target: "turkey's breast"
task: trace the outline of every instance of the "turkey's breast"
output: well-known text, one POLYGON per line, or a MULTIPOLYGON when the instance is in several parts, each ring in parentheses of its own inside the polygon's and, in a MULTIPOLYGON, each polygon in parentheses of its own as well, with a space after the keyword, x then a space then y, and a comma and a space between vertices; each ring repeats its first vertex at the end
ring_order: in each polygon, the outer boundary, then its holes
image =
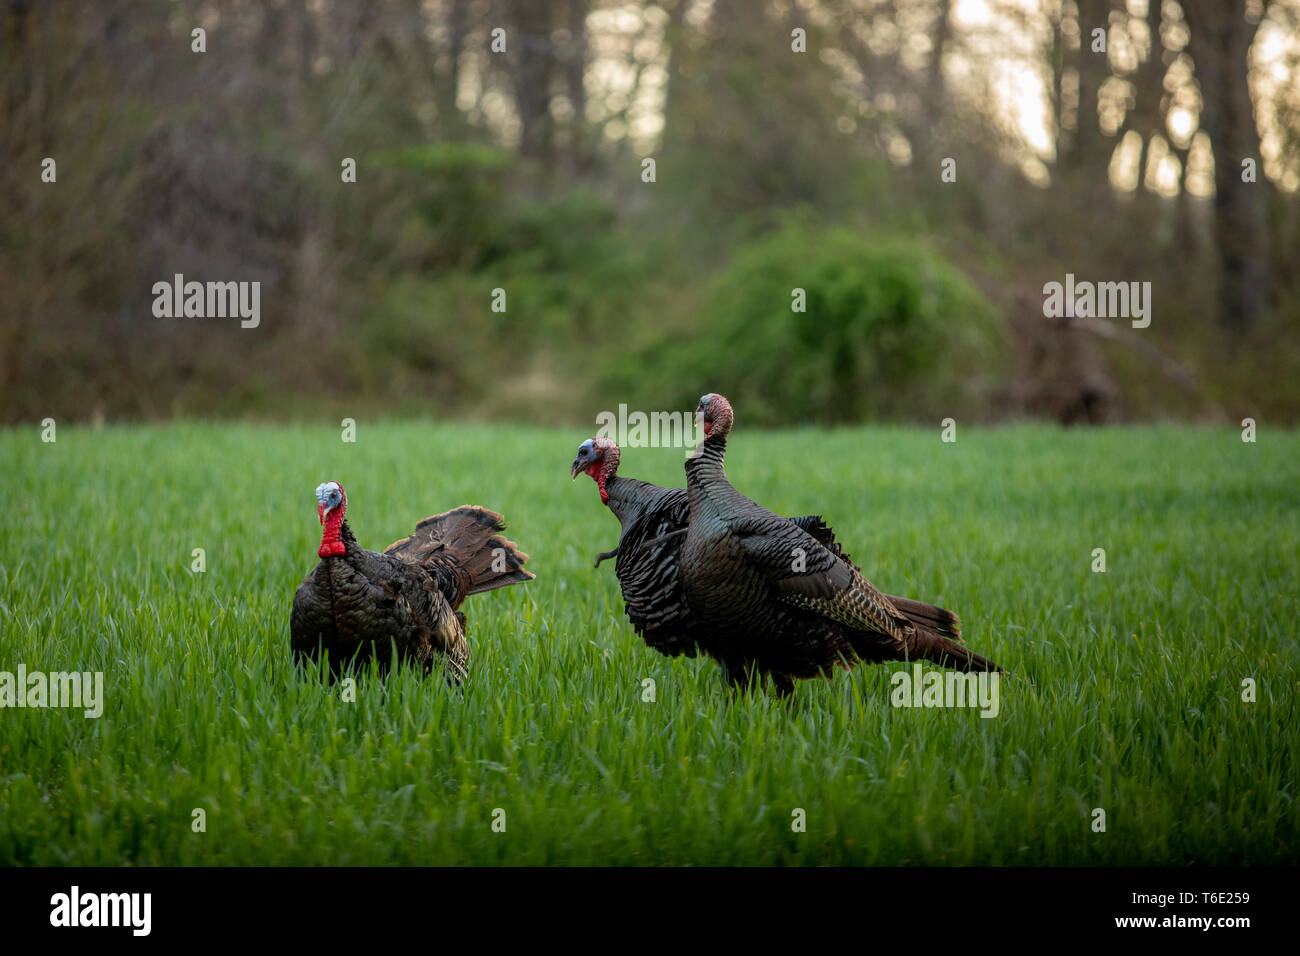
POLYGON ((399 658, 409 659, 429 670, 440 653, 445 653, 453 670, 463 671, 468 656, 462 616, 454 612, 428 571, 388 556, 358 549, 357 553, 321 559, 296 592, 291 613, 291 646, 296 655, 314 656, 318 645, 329 653, 331 668, 335 673, 348 660, 363 662, 375 656, 381 667, 387 667, 395 645, 399 658))

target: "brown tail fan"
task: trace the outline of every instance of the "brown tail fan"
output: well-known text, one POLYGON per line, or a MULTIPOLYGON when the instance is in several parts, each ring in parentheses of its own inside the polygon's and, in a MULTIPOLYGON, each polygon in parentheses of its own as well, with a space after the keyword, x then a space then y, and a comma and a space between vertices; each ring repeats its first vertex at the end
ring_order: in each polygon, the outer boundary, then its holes
POLYGON ((522 568, 529 556, 518 549, 516 544, 500 535, 507 528, 501 515, 480 506, 464 505, 449 511, 423 519, 412 534, 391 544, 384 552, 413 564, 442 564, 451 556, 455 564, 469 576, 470 582, 465 594, 472 595, 533 579, 535 575, 522 568))

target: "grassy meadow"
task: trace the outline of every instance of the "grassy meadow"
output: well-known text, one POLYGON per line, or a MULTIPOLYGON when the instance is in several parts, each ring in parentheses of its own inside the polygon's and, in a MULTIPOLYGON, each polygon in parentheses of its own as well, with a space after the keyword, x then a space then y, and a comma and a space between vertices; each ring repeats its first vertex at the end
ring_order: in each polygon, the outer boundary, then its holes
MULTIPOLYGON (((765 696, 730 698, 712 661, 664 658, 642 646, 625 619, 611 561, 593 570, 593 555, 616 545, 618 527, 587 478, 571 483, 567 465, 589 431, 360 421, 354 445, 332 427, 200 424, 60 429, 50 445, 35 426, 0 433, 0 671, 103 671, 107 703, 99 720, 75 710, 0 709, 0 864, 1242 864, 1294 862, 1300 845, 1297 799, 1300 435, 1265 431, 1250 445, 1234 430, 1149 427, 1070 432, 1042 426, 960 430, 951 445, 935 429, 745 430, 743 416, 731 442, 728 476, 744 492, 783 514, 823 513, 869 578, 884 590, 930 600, 959 612, 969 645, 1009 668, 996 719, 971 710, 891 708, 890 664, 799 685, 790 704, 765 696), (503 512, 537 580, 468 600, 472 679, 462 694, 410 671, 359 679, 355 704, 289 661, 288 612, 295 587, 318 559, 314 486, 329 478, 347 486, 350 523, 364 546, 381 550, 424 516, 469 501, 503 512), (1105 548, 1106 573, 1093 573, 1093 549, 1105 548), (1256 701, 1242 702, 1242 679, 1256 681, 1256 701), (1093 808, 1106 810, 1106 832, 1093 832, 1093 808), (206 571, 192 572, 193 548, 204 548, 206 571), (806 832, 792 830, 795 809, 806 812, 806 832), (644 679, 655 680, 655 701, 643 701, 644 679)), ((623 473, 662 483, 683 483, 680 449, 625 449, 623 473)))

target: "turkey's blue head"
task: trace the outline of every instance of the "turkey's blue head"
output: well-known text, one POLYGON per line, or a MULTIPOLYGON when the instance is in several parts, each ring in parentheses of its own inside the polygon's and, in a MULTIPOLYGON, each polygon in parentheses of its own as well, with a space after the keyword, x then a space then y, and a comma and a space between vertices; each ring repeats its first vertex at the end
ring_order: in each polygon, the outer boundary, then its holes
POLYGON ((608 503, 606 484, 609 478, 616 474, 620 458, 620 451, 616 443, 607 437, 592 437, 583 442, 571 464, 571 476, 574 480, 580 472, 585 472, 596 482, 603 503, 608 503))
POLYGON ((322 558, 344 554, 346 549, 341 539, 342 526, 346 515, 347 499, 345 490, 337 481, 327 481, 318 485, 315 492, 318 503, 318 516, 323 527, 322 540, 317 554, 322 558))
POLYGON ((695 414, 697 427, 702 427, 706 439, 716 435, 725 438, 731 429, 734 422, 734 413, 728 400, 722 395, 715 393, 707 393, 701 397, 695 414))

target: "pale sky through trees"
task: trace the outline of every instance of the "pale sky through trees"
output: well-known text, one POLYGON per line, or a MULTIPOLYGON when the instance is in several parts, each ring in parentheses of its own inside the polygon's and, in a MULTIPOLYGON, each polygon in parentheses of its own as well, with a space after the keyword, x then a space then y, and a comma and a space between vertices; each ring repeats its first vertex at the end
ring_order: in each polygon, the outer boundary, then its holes
MULTIPOLYGON (((1049 181, 1057 144, 1044 54, 1062 5, 1054 0, 953 0, 944 69, 950 95, 965 105, 991 116, 1008 135, 1011 156, 1029 181, 1044 187, 1049 181)), ((591 53, 586 72, 587 119, 601 129, 602 140, 613 145, 625 140, 639 153, 648 155, 661 144, 667 76, 669 14, 660 5, 631 3, 596 6, 586 18, 591 53)), ((1179 21, 1167 33, 1165 89, 1169 98, 1165 136, 1152 143, 1143 180, 1145 187, 1165 196, 1176 196, 1182 179, 1193 196, 1206 197, 1213 192, 1213 160, 1207 139, 1198 132, 1199 97, 1190 60, 1181 53, 1186 44, 1186 27, 1179 21), (1188 153, 1186 177, 1170 143, 1188 153)), ((1300 100, 1293 73, 1300 56, 1300 0, 1282 0, 1261 24, 1252 52, 1252 88, 1257 101, 1264 173, 1289 193, 1300 187, 1300 164, 1294 156, 1285 161, 1273 118, 1280 101, 1300 100)), ((1150 54, 1146 0, 1127 0, 1127 18, 1112 14, 1106 35, 1111 74, 1103 88, 1098 123, 1109 137, 1120 128, 1133 89, 1128 78, 1150 54)), ((482 85, 488 53, 468 51, 457 103, 473 116, 477 112, 508 144, 518 139, 519 123, 509 96, 482 85)), ((903 68, 924 71, 933 47, 924 31, 908 35, 866 36, 865 43, 885 50, 896 48, 903 68)), ((1131 131, 1114 143, 1109 177, 1116 190, 1131 191, 1137 186, 1141 137, 1131 131)), ((808 51, 827 65, 827 82, 853 84, 852 67, 838 50, 814 48, 808 51)), ((826 22, 825 5, 813 0, 800 0, 787 18, 792 22, 826 22)), ((698 26, 708 22, 714 0, 689 0, 684 22, 698 26)), ((912 161, 909 145, 901 137, 889 143, 888 155, 902 166, 912 161)), ((931 3, 918 3, 918 23, 925 28, 932 20, 931 3)), ((887 111, 895 105, 887 90, 877 95, 872 107, 887 111)), ((1072 34, 1090 50, 1093 23, 1072 34)), ((562 120, 570 105, 562 96, 552 100, 552 108, 562 120)), ((846 114, 838 130, 853 129, 854 118, 846 114)), ((789 44, 784 34, 773 43, 789 44)))

